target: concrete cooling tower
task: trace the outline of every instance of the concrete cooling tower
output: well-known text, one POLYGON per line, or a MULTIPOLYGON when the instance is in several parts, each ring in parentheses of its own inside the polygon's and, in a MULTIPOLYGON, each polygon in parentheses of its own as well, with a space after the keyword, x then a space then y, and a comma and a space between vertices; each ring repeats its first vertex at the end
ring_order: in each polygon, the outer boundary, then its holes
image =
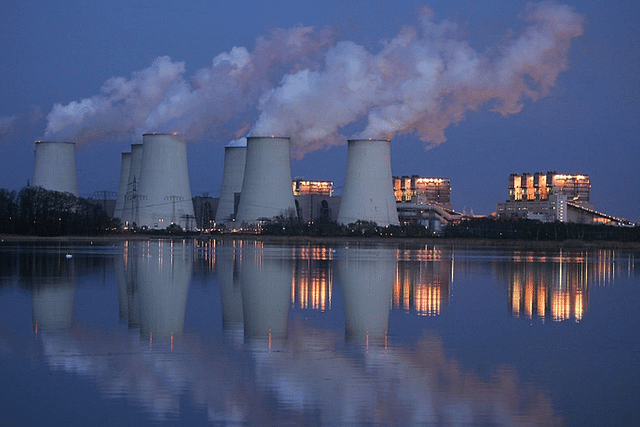
POLYGON ((292 186, 290 151, 290 139, 282 137, 248 137, 245 168, 241 194, 236 219, 236 225, 257 223, 260 218, 271 218, 285 213, 291 208, 295 213, 295 204, 292 186))
POLYGON ((362 140, 348 140, 347 165, 341 203, 337 221, 342 224, 354 223, 360 220, 374 222, 380 226, 399 225, 397 210, 393 189, 390 159, 390 143, 386 140, 362 140))
POLYGON ((189 180, 187 158, 186 142, 178 137, 168 134, 143 134, 142 159, 140 174, 140 181, 137 190, 136 196, 139 200, 139 222, 136 221, 139 226, 154 229, 165 229, 173 223, 179 224, 184 228, 190 228, 195 219, 189 180))
POLYGON ((47 190, 70 193, 78 197, 79 193, 76 164, 75 143, 71 142, 56 142, 36 141, 35 146, 35 152, 34 173, 32 183, 34 187, 38 186, 47 190))
POLYGON ((119 185, 114 213, 114 217, 123 219, 123 213, 125 205, 125 200, 127 193, 128 182, 128 178, 130 170, 131 158, 131 153, 127 152, 123 152, 121 159, 121 170, 119 182, 119 185))
POLYGON ((225 154, 223 174, 220 196, 215 219, 216 223, 228 223, 235 218, 236 208, 236 195, 240 194, 242 190, 247 148, 246 146, 227 146, 225 149, 225 154))
POLYGON ((142 143, 137 143, 135 144, 131 144, 131 151, 129 171, 127 178, 123 210, 121 220, 123 225, 131 224, 134 222, 139 223, 139 200, 137 197, 142 159, 142 143))

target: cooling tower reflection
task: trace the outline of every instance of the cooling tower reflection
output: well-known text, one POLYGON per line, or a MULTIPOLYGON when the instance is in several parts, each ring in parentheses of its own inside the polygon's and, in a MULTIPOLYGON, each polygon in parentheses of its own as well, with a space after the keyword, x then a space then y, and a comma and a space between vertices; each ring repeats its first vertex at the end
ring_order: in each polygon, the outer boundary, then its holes
POLYGON ((122 263, 124 270, 118 274, 119 281, 120 313, 121 320, 126 317, 130 328, 139 328, 141 336, 163 338, 183 334, 187 296, 193 268, 193 241, 180 241, 150 240, 148 241, 125 241, 122 263))
POLYGON ((345 330, 347 339, 362 343, 379 342, 384 342, 386 339, 392 290, 396 265, 396 254, 394 248, 350 248, 340 249, 336 267, 342 287, 345 317, 345 330))
POLYGON ((46 330, 66 329, 71 327, 73 322, 73 311, 76 288, 77 275, 75 265, 75 259, 64 251, 52 249, 47 251, 37 251, 17 254, 20 273, 29 278, 27 284, 31 288, 32 302, 32 318, 34 331, 46 330))
POLYGON ((291 256, 291 247, 266 246, 256 241, 254 246, 243 248, 242 256, 238 263, 242 302, 245 337, 255 339, 273 339, 286 337, 289 305, 289 299, 293 274, 293 262, 291 256))

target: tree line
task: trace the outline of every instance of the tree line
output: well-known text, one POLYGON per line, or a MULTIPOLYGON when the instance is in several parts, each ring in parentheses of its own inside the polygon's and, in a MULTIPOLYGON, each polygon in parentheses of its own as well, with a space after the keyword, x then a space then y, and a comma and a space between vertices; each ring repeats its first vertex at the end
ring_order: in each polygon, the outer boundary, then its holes
POLYGON ((18 192, 0 189, 0 233, 30 236, 100 236, 118 230, 120 226, 119 220, 110 218, 101 205, 90 200, 68 193, 46 190, 40 187, 25 187, 18 192))
POLYGON ((343 226, 332 220, 323 220, 307 223, 300 220, 293 214, 278 216, 262 224, 260 233, 271 235, 300 235, 334 237, 418 237, 502 239, 541 241, 563 241, 567 240, 640 242, 640 226, 628 227, 593 224, 586 224, 559 222, 546 223, 541 221, 518 218, 500 218, 496 217, 466 218, 450 223, 441 231, 436 233, 423 226, 415 224, 402 225, 378 226, 375 222, 361 221, 343 226))

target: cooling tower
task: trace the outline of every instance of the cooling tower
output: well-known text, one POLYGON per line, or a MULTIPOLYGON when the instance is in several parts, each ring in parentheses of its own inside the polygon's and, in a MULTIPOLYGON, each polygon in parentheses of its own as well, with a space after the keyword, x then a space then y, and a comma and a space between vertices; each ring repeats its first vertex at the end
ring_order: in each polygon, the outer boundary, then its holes
POLYGON ((292 186, 289 138, 279 137, 248 137, 243 184, 235 223, 239 226, 243 223, 254 224, 261 218, 271 218, 285 213, 291 208, 295 213, 295 204, 292 186))
POLYGON ((78 197, 79 195, 76 165, 75 143, 71 142, 54 142, 36 141, 35 146, 35 153, 34 172, 32 185, 41 187, 47 190, 70 193, 78 197))
POLYGON ((121 162, 121 170, 118 191, 114 213, 113 217, 123 219, 123 213, 125 205, 125 199, 127 194, 128 180, 130 170, 131 158, 131 153, 124 152, 126 153, 122 153, 121 162))
POLYGON ((393 190, 390 159, 390 143, 386 140, 348 140, 347 165, 341 203, 337 221, 342 224, 354 223, 360 220, 374 222, 380 226, 399 225, 397 210, 393 190))
POLYGON ((131 144, 131 151, 129 171, 127 179, 127 184, 121 221, 125 225, 139 222, 139 199, 137 198, 142 158, 142 144, 131 144))
POLYGON ((242 190, 247 147, 243 146, 226 146, 225 153, 223 176, 221 190, 215 219, 216 223, 228 223, 231 219, 235 219, 236 207, 236 194, 240 194, 242 190))
POLYGON ((154 229, 165 229, 173 223, 189 228, 194 222, 194 212, 188 173, 186 141, 169 134, 143 134, 142 159, 139 183, 136 196, 139 200, 139 226, 154 229))

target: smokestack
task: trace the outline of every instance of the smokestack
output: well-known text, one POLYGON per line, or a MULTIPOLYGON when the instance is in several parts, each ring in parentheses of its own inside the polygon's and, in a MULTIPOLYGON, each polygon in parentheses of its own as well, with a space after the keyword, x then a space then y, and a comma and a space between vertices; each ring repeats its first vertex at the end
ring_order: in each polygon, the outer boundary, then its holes
POLYGON ((130 171, 131 161, 131 152, 123 152, 121 159, 121 171, 120 175, 118 191, 114 213, 114 217, 123 220, 123 215, 125 206, 126 194, 127 196, 128 179, 130 171))
POLYGON ((188 171, 186 142, 178 137, 168 134, 143 134, 142 159, 140 173, 140 179, 136 195, 139 200, 139 226, 145 226, 151 229, 164 229, 175 223, 188 228, 190 222, 194 217, 194 213, 188 171))
POLYGON ((246 146, 227 146, 225 149, 225 154, 223 174, 220 196, 215 219, 216 223, 229 223, 231 219, 235 219, 236 209, 236 194, 240 194, 242 190, 247 148, 246 146))
POLYGON ((244 176, 236 220, 236 224, 255 224, 261 218, 271 218, 285 213, 290 209, 296 210, 293 194, 291 172, 290 149, 290 139, 285 137, 247 137, 247 146, 244 176))
POLYGON ((131 224, 134 222, 139 223, 139 201, 137 197, 142 159, 142 143, 137 143, 135 144, 131 144, 131 152, 129 172, 128 172, 122 217, 121 218, 123 224, 131 224))
POLYGON ((77 177, 75 147, 75 143, 71 142, 56 142, 36 141, 35 146, 35 152, 34 173, 32 181, 32 185, 41 187, 47 190, 70 193, 77 197, 79 196, 79 191, 77 177))
POLYGON ((397 210, 393 190, 390 159, 390 144, 389 140, 355 139, 348 142, 347 165, 341 203, 337 221, 342 224, 356 223, 358 220, 375 222, 378 226, 399 225, 397 210))

